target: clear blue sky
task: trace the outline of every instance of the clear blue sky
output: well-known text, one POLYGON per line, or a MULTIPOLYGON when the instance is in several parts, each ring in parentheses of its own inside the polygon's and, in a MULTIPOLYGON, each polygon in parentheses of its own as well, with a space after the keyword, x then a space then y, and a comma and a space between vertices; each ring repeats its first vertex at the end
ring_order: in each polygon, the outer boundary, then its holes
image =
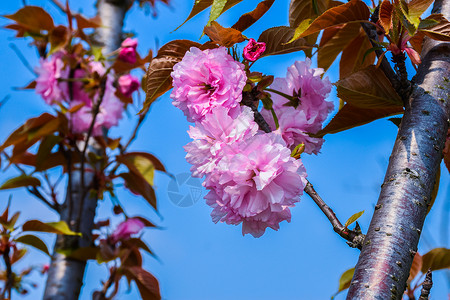
MULTIPOLYGON (((169 200, 167 189, 170 178, 163 174, 157 174, 155 182, 161 220, 143 200, 121 190, 118 195, 130 215, 145 215, 161 226, 163 230, 147 230, 143 236, 160 260, 145 255, 143 264, 159 279, 163 300, 246 299, 270 300, 275 299, 328 299, 336 291, 341 273, 355 265, 360 251, 348 247, 340 237, 334 233, 330 224, 308 196, 303 196, 301 201, 292 211, 292 223, 282 223, 278 232, 269 229, 260 239, 241 235, 241 227, 213 223, 209 215, 211 210, 202 199, 190 207, 178 207, 169 200)), ((379 193, 397 130, 390 121, 380 120, 371 124, 326 137, 322 152, 317 156, 305 156, 303 160, 309 174, 308 178, 343 222, 351 215, 362 210, 366 212, 360 219, 362 230, 366 231, 379 193)), ((0 141, 4 141, 7 135, 29 118, 35 116, 48 109, 42 100, 32 92, 16 91, 10 88, 24 86, 34 78, 8 45, 16 44, 33 67, 38 63, 37 53, 28 44, 31 40, 15 40, 12 32, 2 29, 0 33, 0 98, 11 94, 11 98, 0 110, 0 141)), ((190 141, 186 131, 189 125, 180 111, 172 106, 168 93, 154 103, 138 139, 133 145, 134 150, 149 151, 158 157, 172 174, 189 173, 189 167, 184 158, 185 154, 182 147, 190 141)), ((139 40, 139 51, 144 52, 175 39, 199 40, 202 27, 207 23, 208 13, 204 12, 176 31, 172 32, 189 14, 193 0, 172 0, 171 8, 158 4, 159 17, 155 19, 135 7, 130 11, 126 20, 125 30, 135 32, 139 40)), ((449 203, 446 208, 443 201, 450 198, 450 177, 443 165, 440 190, 435 204, 428 217, 418 251, 423 253, 435 247, 450 247, 449 237, 442 236, 443 220, 449 218, 449 203)), ((21 223, 30 218, 57 221, 56 216, 22 190, 0 192, 0 209, 4 210, 9 194, 13 194, 12 210, 23 210, 21 223)), ((278 0, 270 11, 254 26, 245 32, 245 36, 256 38, 266 28, 288 24, 288 0, 278 0)), ((261 59, 253 66, 253 70, 284 77, 287 66, 305 57, 301 53, 261 59)), ((91 299, 91 292, 100 286, 100 280, 106 280, 106 268, 89 262, 81 299, 91 299)), ((231 26, 241 14, 251 10, 259 1, 246 0, 226 13, 218 21, 224 26, 231 26)), ((433 299, 446 299, 450 286, 442 270, 434 275, 433 299)), ((93 16, 94 0, 71 0, 72 9, 93 16)), ((27 0, 28 4, 41 5, 60 23, 64 21, 63 15, 48 1, 27 0)), ((120 127, 110 131, 113 136, 128 135, 134 120, 135 110, 130 110, 130 119, 123 120, 120 127)), ((45 263, 49 259, 37 251, 31 251, 21 265, 45 263)), ((0 14, 10 14, 20 8, 22 1, 1 1, 0 14)), ((33 278, 40 286, 22 299, 37 299, 41 297, 44 283, 41 277, 35 274, 33 278)), ((137 295, 135 285, 129 292, 124 284, 117 299, 136 299, 137 295)), ((97 211, 99 220, 111 212, 110 202, 106 199, 97 211)), ((333 83, 338 80, 336 62, 328 73, 333 83)), ((1 182, 17 173, 11 168, 0 175, 1 182)), ((53 242, 52 238, 43 234, 49 246, 53 242)), ((334 89, 330 98, 337 104, 336 94, 334 89)), ((2 17, 0 26, 10 23, 2 17)), ((344 292, 335 299, 345 299, 344 292)), ((145 96, 141 93, 141 102, 145 96)))

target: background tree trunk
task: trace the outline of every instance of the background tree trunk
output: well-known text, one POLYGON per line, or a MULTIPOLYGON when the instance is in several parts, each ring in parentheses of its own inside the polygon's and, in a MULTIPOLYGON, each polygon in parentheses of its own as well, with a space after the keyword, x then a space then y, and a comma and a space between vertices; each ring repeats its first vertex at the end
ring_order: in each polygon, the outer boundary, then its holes
MULTIPOLYGON (((84 192, 86 188, 82 186, 82 172, 77 170, 70 173, 65 202, 61 205, 60 214, 61 219, 67 222, 72 230, 83 233, 83 237, 65 236, 58 236, 55 246, 49 271, 44 295, 44 299, 49 300, 65 300, 78 299, 83 282, 83 280, 86 262, 68 258, 57 251, 75 249, 81 247, 87 247, 91 245, 91 233, 93 228, 96 208, 98 199, 89 193, 84 192)), ((103 27, 97 31, 98 42, 104 45, 104 53, 109 53, 119 48, 122 40, 122 31, 123 23, 127 9, 130 0, 99 0, 97 4, 97 9, 102 21, 103 27)), ((86 187, 95 186, 95 178, 93 172, 84 172, 84 182, 86 187)), ((89 151, 100 153, 101 149, 93 143, 89 143, 89 151)))
MULTIPOLYGON (((422 54, 422 62, 416 76, 416 85, 406 107, 405 113, 401 123, 379 198, 355 271, 348 294, 347 299, 402 299, 413 258, 416 252, 420 235, 427 212, 438 169, 442 159, 442 154, 449 124, 450 104, 448 93, 450 89, 450 43, 438 42, 426 38, 422 54)), ((450 16, 450 0, 436 0, 433 13, 442 13, 448 20, 450 16)))

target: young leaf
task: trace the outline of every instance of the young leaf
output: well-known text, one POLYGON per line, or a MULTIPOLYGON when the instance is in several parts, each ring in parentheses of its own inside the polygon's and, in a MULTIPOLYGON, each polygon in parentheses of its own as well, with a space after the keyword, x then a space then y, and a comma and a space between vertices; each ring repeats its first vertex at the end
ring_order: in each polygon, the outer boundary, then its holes
POLYGON ((206 26, 208 26, 212 23, 211 22, 216 20, 222 13, 226 4, 227 0, 213 0, 212 6, 211 7, 210 16, 206 26))
POLYGON ((126 275, 129 279, 135 281, 138 287, 142 299, 149 300, 160 300, 161 298, 159 288, 159 284, 156 278, 151 274, 145 270, 138 266, 133 266, 125 268, 126 275))
POLYGON ((289 53, 303 50, 312 48, 313 46, 309 44, 303 39, 299 39, 291 43, 287 44, 292 38, 294 33, 294 29, 284 26, 280 26, 267 29, 262 33, 258 39, 258 42, 262 42, 266 43, 266 49, 262 56, 276 55, 289 53))
POLYGON ((338 97, 353 106, 358 107, 371 109, 378 108, 383 108, 391 106, 402 106, 402 101, 383 72, 383 71, 373 66, 371 66, 363 70, 357 72, 337 82, 337 91, 338 97))
POLYGON ((235 29, 241 32, 242 32, 248 28, 261 18, 270 8, 274 2, 276 0, 265 0, 260 2, 254 10, 243 15, 239 18, 239 19, 231 28, 235 29))
POLYGON ((164 171, 163 165, 152 155, 147 153, 141 152, 131 152, 133 153, 128 153, 117 157, 117 161, 127 166, 130 171, 146 180, 148 184, 153 185, 154 171, 156 167, 153 162, 154 160, 158 165, 158 170, 164 171))
POLYGON ((348 226, 349 226, 353 223, 363 215, 364 211, 360 211, 360 212, 354 214, 346 221, 344 226, 346 227, 344 228, 348 228, 348 226))
POLYGON ((240 31, 232 28, 225 28, 215 21, 213 21, 210 26, 205 26, 204 32, 212 41, 220 45, 228 48, 233 46, 234 44, 244 42, 245 38, 240 31))
POLYGON ((11 15, 5 15, 6 18, 16 21, 20 25, 34 32, 39 32, 43 30, 51 31, 54 27, 53 19, 43 8, 35 6, 25 6, 20 9, 15 13, 11 15))
POLYGON ((422 267, 422 257, 417 251, 414 257, 410 271, 410 276, 409 274, 408 282, 411 282, 417 275, 421 269, 422 267))
POLYGON ((369 52, 372 46, 366 33, 361 29, 358 35, 354 38, 343 51, 341 56, 339 72, 340 74, 340 78, 344 78, 359 70, 372 65, 376 57, 374 52, 369 52))
POLYGON ((403 113, 403 106, 392 106, 383 108, 367 109, 351 105, 352 104, 345 104, 337 113, 326 127, 313 136, 317 137, 321 137, 327 134, 335 133, 366 124, 378 119, 403 113))
POLYGON ((354 274, 355 268, 351 268, 343 273, 340 278, 339 281, 339 286, 338 290, 334 296, 330 299, 334 299, 334 297, 342 291, 348 288, 349 288, 350 284, 354 274))
POLYGON ((420 17, 429 7, 434 1, 435 0, 411 0, 408 4, 407 2, 408 10, 408 15, 409 19, 413 21, 417 25, 419 21, 420 23, 420 17))
POLYGON ((69 40, 69 35, 70 37, 68 30, 65 26, 59 25, 52 30, 49 35, 49 40, 51 47, 49 54, 51 54, 59 50, 65 46, 69 40))
POLYGON ((125 182, 125 186, 132 192, 135 194, 141 195, 156 211, 157 209, 157 203, 156 196, 154 190, 150 184, 141 176, 135 174, 135 173, 130 172, 128 173, 122 173, 118 175, 123 178, 125 182))
POLYGON ((382 0, 384 1, 380 4, 379 13, 379 20, 386 34, 388 34, 391 27, 392 21, 393 6, 390 1, 391 0, 382 0))
POLYGON ((0 190, 10 189, 14 188, 31 186, 34 187, 42 185, 39 179, 32 176, 26 175, 20 175, 20 176, 9 179, 0 186, 0 190))
POLYGON ((433 14, 426 18, 426 20, 435 20, 439 23, 431 27, 424 29, 418 31, 421 32, 433 39, 443 41, 450 41, 450 23, 443 15, 439 14, 433 14))
POLYGON ((98 15, 92 18, 86 19, 88 18, 86 18, 80 14, 75 14, 74 17, 76 20, 78 29, 81 30, 85 28, 97 28, 102 26, 101 19, 98 15))
POLYGON ((301 26, 302 24, 300 23, 296 30, 292 41, 302 37, 316 33, 324 29, 335 26, 345 24, 351 22, 360 22, 367 21, 370 16, 370 12, 366 4, 360 0, 352 0, 349 2, 327 10, 321 15, 314 20, 306 29, 301 26))
POLYGON ((435 248, 422 256, 422 260, 423 262, 422 266, 421 271, 424 275, 430 268, 432 272, 433 271, 443 269, 450 268, 450 249, 444 248, 435 248))
POLYGON ((56 222, 46 222, 46 223, 36 220, 30 220, 25 223, 22 227, 23 232, 24 231, 31 231, 44 232, 60 234, 67 235, 76 235, 81 236, 81 233, 78 233, 71 231, 66 222, 62 221, 56 222))
POLYGON ((50 256, 50 254, 46 245, 41 239, 33 235, 24 235, 15 239, 15 242, 18 242, 27 245, 31 246, 41 251, 50 256))

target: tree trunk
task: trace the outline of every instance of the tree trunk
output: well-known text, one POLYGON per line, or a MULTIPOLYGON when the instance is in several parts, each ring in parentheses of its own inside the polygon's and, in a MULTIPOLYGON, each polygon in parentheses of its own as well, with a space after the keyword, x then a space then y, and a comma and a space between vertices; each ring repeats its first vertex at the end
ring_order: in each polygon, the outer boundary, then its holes
MULTIPOLYGON (((347 299, 402 299, 413 258, 416 252, 420 235, 427 212, 438 169, 442 159, 442 154, 449 124, 450 104, 448 93, 450 89, 450 43, 438 42, 426 38, 422 54, 422 62, 416 76, 416 85, 408 102, 399 130, 379 198, 355 271, 348 294, 347 299)), ((448 20, 450 16, 450 0, 436 0, 433 13, 442 13, 448 20)))
MULTIPOLYGON (((86 265, 86 261, 81 261, 68 258, 64 255, 58 252, 62 250, 67 250, 76 249, 80 247, 88 247, 92 243, 91 238, 97 204, 97 198, 83 191, 86 189, 82 185, 81 172, 78 170, 70 172, 70 179, 67 186, 66 201, 61 205, 60 214, 60 218, 68 223, 71 229, 82 233, 83 237, 65 236, 59 235, 55 245, 43 299, 50 300, 67 300, 78 299, 83 282, 84 273, 86 265)), ((109 53, 119 48, 122 40, 122 33, 123 21, 126 13, 128 0, 99 0, 97 4, 98 12, 102 20, 103 27, 98 30, 98 41, 104 45, 104 53, 109 53)), ((84 180, 85 186, 91 186, 95 179, 92 172, 85 172, 85 176, 84 180)), ((90 141, 88 151, 99 153, 103 150, 99 147, 90 141)))

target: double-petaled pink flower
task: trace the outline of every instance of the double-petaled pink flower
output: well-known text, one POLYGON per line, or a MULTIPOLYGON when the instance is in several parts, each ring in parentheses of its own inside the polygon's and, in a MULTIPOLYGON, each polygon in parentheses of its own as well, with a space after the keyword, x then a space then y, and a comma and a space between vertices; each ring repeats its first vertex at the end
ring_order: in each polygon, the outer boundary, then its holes
POLYGON ((136 63, 137 57, 136 49, 137 47, 137 39, 127 38, 122 42, 119 52, 118 59, 128 63, 132 64, 136 63))
POLYGON ((182 60, 174 66, 171 75, 173 79, 173 90, 170 96, 174 101, 172 103, 183 111, 187 118, 190 122, 201 121, 205 115, 220 106, 229 109, 237 107, 242 99, 242 92, 246 82, 246 75, 244 69, 244 65, 234 60, 227 52, 225 47, 201 51, 200 49, 192 47, 185 55, 182 60))
POLYGON ((40 66, 36 68, 36 72, 38 76, 36 80, 36 92, 41 95, 44 100, 47 104, 59 103, 64 99, 64 95, 61 89, 60 84, 60 79, 67 78, 68 74, 67 68, 64 67, 64 63, 62 59, 63 55, 63 52, 57 52, 50 57, 46 59, 41 59, 40 66))
POLYGON ((109 238, 110 241, 114 244, 118 242, 118 241, 125 240, 129 239, 132 235, 137 234, 145 227, 145 225, 142 221, 137 218, 130 218, 125 221, 119 224, 116 229, 109 238))
POLYGON ((244 47, 243 52, 243 56, 246 60, 251 61, 256 61, 262 54, 266 49, 266 44, 263 42, 257 42, 252 38, 250 38, 248 44, 244 47))

